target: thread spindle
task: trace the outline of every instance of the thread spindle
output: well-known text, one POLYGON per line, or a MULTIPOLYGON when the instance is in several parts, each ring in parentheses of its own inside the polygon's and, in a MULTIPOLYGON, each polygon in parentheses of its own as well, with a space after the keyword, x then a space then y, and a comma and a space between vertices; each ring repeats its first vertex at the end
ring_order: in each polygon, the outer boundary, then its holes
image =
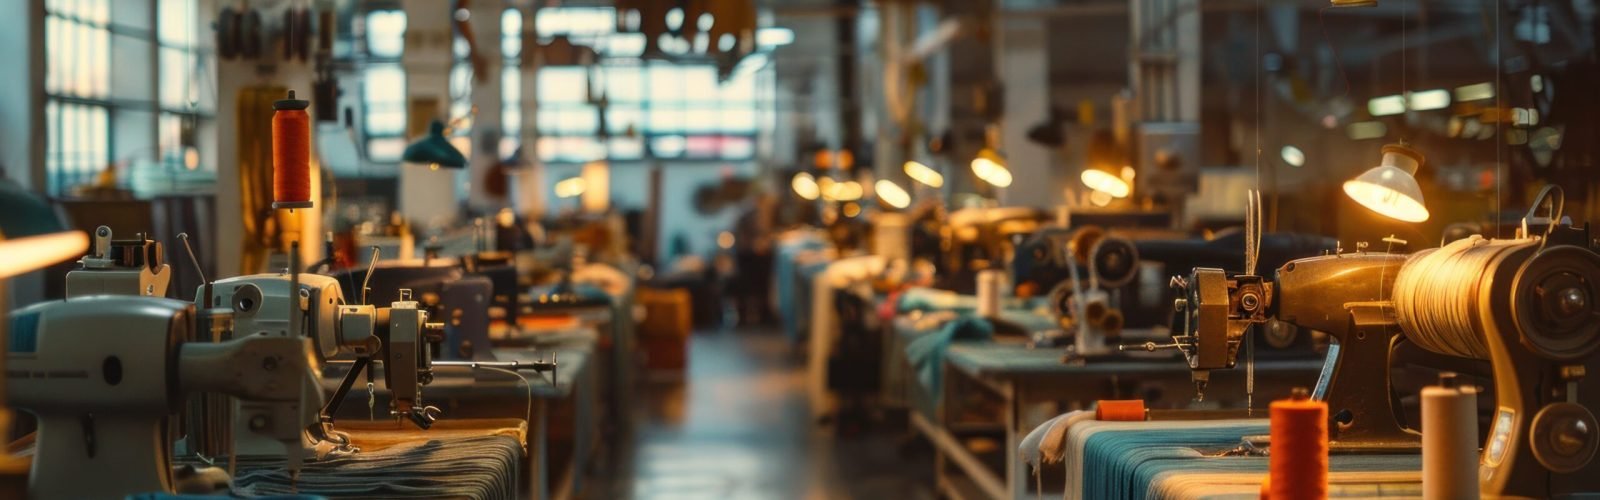
POLYGON ((296 99, 294 90, 289 90, 285 99, 273 102, 273 107, 275 111, 272 122, 273 179, 274 209, 312 208, 310 180, 310 118, 306 110, 310 103, 305 100, 296 99))

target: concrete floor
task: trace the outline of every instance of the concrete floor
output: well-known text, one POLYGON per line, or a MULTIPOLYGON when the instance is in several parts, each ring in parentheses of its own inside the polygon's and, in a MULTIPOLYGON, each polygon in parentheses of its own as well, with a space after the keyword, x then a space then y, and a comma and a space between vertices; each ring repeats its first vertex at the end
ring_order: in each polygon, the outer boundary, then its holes
POLYGON ((695 498, 738 499, 885 498, 908 499, 933 498, 931 450, 893 420, 849 438, 837 438, 831 429, 811 422, 806 400, 804 363, 779 333, 764 328, 698 333, 691 339, 689 368, 682 382, 652 382, 641 384, 634 442, 621 445, 617 472, 592 493, 598 498, 674 499, 695 498))

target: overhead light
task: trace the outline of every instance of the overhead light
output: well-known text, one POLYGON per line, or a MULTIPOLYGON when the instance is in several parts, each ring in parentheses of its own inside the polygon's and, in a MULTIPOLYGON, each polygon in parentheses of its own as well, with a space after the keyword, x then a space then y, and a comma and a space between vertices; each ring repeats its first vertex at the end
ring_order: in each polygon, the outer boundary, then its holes
POLYGON ((554 186, 554 192, 558 198, 571 198, 581 196, 587 189, 587 182, 581 177, 571 177, 558 182, 554 186))
POLYGON ((820 196, 827 201, 838 201, 836 197, 837 193, 836 186, 837 182, 830 176, 825 176, 815 179, 818 185, 820 196))
POLYGON ((402 155, 402 161, 409 163, 426 165, 434 169, 441 167, 457 169, 465 168, 467 162, 465 156, 444 137, 445 124, 441 121, 435 119, 430 125, 429 132, 418 140, 407 146, 402 155))
POLYGON ((903 166, 904 172, 912 179, 933 188, 939 188, 943 186, 944 182, 943 176, 936 170, 926 165, 916 161, 906 161, 903 166))
POLYGON ((1442 109, 1450 106, 1450 92, 1444 89, 1430 90, 1412 93, 1410 95, 1409 103, 1410 109, 1420 111, 1442 109))
POLYGON ((1404 113, 1406 109, 1404 96, 1398 95, 1391 95, 1371 99, 1368 103, 1368 111, 1373 116, 1386 116, 1404 113))
POLYGON ((6 255, 0 262, 0 279, 5 279, 39 269, 76 257, 82 256, 88 249, 88 235, 81 231, 65 231, 35 236, 23 237, 0 241, 0 255, 6 255))
POLYGON ((1493 84, 1489 82, 1486 82, 1458 87, 1454 90, 1455 100, 1459 102, 1464 102, 1489 99, 1495 97, 1495 88, 1493 84))
POLYGON ((835 201, 855 201, 860 199, 864 194, 864 189, 859 182, 851 180, 852 181, 834 182, 827 185, 823 191, 825 198, 835 201))
POLYGON ((758 29, 756 33, 756 41, 758 46, 763 48, 772 47, 777 47, 791 44, 796 39, 793 30, 783 27, 768 27, 758 29))
POLYGON ((814 200, 818 198, 820 194, 820 189, 814 177, 810 173, 802 172, 797 174, 792 178, 791 187, 797 195, 806 200, 814 200))
POLYGON ((1420 153, 1404 145, 1391 144, 1383 147, 1381 164, 1343 184, 1343 190, 1348 196, 1362 205, 1384 216, 1407 222, 1423 222, 1429 218, 1429 213, 1424 204, 1422 193, 1414 175, 1425 160, 1420 153))
POLYGON ((875 192, 878 199, 884 203, 896 209, 903 209, 909 207, 911 200, 911 196, 907 191, 892 181, 887 179, 880 179, 875 184, 875 192))
POLYGON ((1285 145, 1281 150, 1280 156, 1286 164, 1295 167, 1302 167, 1305 162, 1305 156, 1302 150, 1292 145, 1285 145))
POLYGON ((1080 179, 1084 185, 1094 191, 1102 192, 1114 198, 1124 198, 1131 194, 1131 183, 1121 175, 1122 171, 1113 172, 1112 167, 1100 165, 1084 169, 1080 175, 1080 179))
POLYGON ((1330 6, 1335 8, 1352 7, 1368 7, 1377 6, 1377 0, 1330 0, 1330 6))
POLYGON ((1008 187, 1013 181, 1012 175, 1003 163, 1003 159, 991 149, 985 148, 972 160, 970 166, 975 175, 982 180, 996 187, 1003 188, 1008 187))

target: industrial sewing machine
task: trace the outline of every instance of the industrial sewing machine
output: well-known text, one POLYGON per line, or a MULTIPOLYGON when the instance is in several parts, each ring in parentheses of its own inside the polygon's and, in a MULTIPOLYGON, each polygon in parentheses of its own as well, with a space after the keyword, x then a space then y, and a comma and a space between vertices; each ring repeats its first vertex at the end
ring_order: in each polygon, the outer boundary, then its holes
POLYGON ((386 262, 358 271, 337 273, 333 276, 293 273, 263 274, 225 279, 209 285, 214 291, 209 294, 215 303, 236 309, 253 307, 270 311, 288 310, 290 291, 297 285, 303 327, 296 328, 282 316, 262 314, 235 323, 236 332, 297 330, 312 338, 324 359, 354 357, 354 363, 322 413, 328 424, 356 379, 376 361, 383 363, 385 386, 391 391, 389 415, 407 418, 425 430, 440 416, 437 408, 424 404, 422 387, 432 382, 435 366, 489 367, 556 373, 556 360, 495 362, 488 346, 488 309, 493 287, 488 277, 463 275, 462 269, 452 266, 412 265, 386 262), (346 292, 341 283, 359 283, 361 292, 346 292), (387 302, 390 307, 371 306, 387 302), (421 291, 415 297, 413 287, 421 291))
MULTIPOLYGON (((1013 278, 1019 297, 1047 292, 1050 304, 1064 330, 1090 333, 1090 345, 1074 344, 1078 355, 1107 355, 1115 352, 1102 344, 1117 341, 1123 327, 1139 328, 1162 327, 1170 324, 1171 292, 1140 286, 1139 275, 1145 263, 1161 264, 1170 269, 1199 267, 1240 268, 1246 259, 1242 250, 1245 231, 1229 231, 1211 239, 1174 237, 1166 232, 1141 231, 1110 234, 1099 226, 1087 225, 1074 228, 1049 227, 1040 230, 1018 245, 1012 264, 1013 278)), ((1261 260, 1266 266, 1278 266, 1292 259, 1333 251, 1338 243, 1331 238, 1285 233, 1262 236, 1261 260)), ((1259 339, 1264 346, 1282 350, 1307 343, 1306 336, 1297 336, 1292 328, 1278 328, 1259 339)))
POLYGON ((438 410, 423 403, 422 389, 432 378, 433 358, 429 343, 442 340, 443 324, 429 321, 429 315, 404 291, 386 308, 366 304, 350 305, 344 302, 339 281, 332 277, 309 274, 259 274, 225 279, 204 286, 198 296, 204 298, 209 290, 211 302, 234 311, 233 336, 267 334, 310 338, 322 359, 354 356, 356 365, 322 414, 326 424, 331 424, 331 412, 354 382, 354 378, 375 359, 384 363, 385 385, 392 392, 389 413, 396 418, 405 417, 421 428, 427 429, 439 416, 438 410), (298 307, 294 307, 293 295, 298 297, 298 307))
POLYGON ((1578 402, 1580 384, 1600 338, 1600 255, 1588 228, 1561 223, 1559 190, 1546 189, 1539 199, 1555 204, 1550 217, 1537 221, 1530 211, 1517 238, 1508 240, 1464 239, 1411 256, 1363 251, 1290 261, 1278 270, 1276 279, 1201 268, 1176 283, 1184 295, 1175 305, 1183 315, 1183 329, 1169 346, 1181 350, 1194 374, 1197 390, 1203 390, 1211 370, 1234 367, 1246 330, 1271 318, 1327 333, 1335 339, 1314 395, 1329 404, 1330 444, 1335 451, 1415 451, 1419 435, 1398 425, 1389 370, 1391 353, 1398 342, 1410 342, 1427 351, 1453 357, 1488 360, 1492 367, 1495 410, 1480 459, 1480 486, 1484 496, 1551 497, 1553 479, 1587 470, 1600 443, 1594 414, 1578 402))
POLYGON ((141 232, 132 240, 114 240, 112 230, 106 226, 100 226, 94 231, 91 252, 78 261, 81 267, 68 273, 66 279, 66 296, 70 298, 93 295, 135 295, 165 297, 172 277, 169 266, 165 263, 163 247, 159 242, 151 241, 141 232))
POLYGON ((40 303, 15 312, 11 320, 6 379, 10 404, 38 416, 38 436, 29 482, 32 497, 44 499, 119 498, 136 493, 176 491, 165 418, 175 414, 190 393, 228 394, 240 398, 239 417, 245 431, 278 442, 286 449, 291 477, 298 473, 302 456, 299 452, 303 431, 315 423, 322 393, 317 386, 314 359, 307 339, 272 335, 250 335, 223 342, 192 342, 194 331, 228 323, 231 314, 199 312, 191 304, 163 298, 103 295, 40 303))
POLYGON ((1025 235, 1034 232, 1046 217, 1043 211, 1028 207, 967 208, 950 213, 941 229, 941 254, 935 263, 938 269, 937 288, 968 294, 976 293, 976 274, 983 269, 1004 269, 1005 263, 1012 253, 1012 235, 1025 235))

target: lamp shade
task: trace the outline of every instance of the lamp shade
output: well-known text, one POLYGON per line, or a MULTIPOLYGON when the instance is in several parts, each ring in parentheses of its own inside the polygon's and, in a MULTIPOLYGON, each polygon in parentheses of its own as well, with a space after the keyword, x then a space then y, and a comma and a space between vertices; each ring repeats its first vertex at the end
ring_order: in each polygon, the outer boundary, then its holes
POLYGON ((1387 217, 1407 222, 1424 222, 1430 217, 1424 202, 1420 187, 1414 175, 1423 162, 1421 154, 1404 145, 1386 145, 1382 150, 1382 164, 1343 184, 1343 190, 1351 198, 1367 208, 1387 217))
POLYGON ((1010 186, 1013 180, 1012 176, 1000 155, 991 149, 985 148, 971 161, 970 166, 975 175, 980 179, 998 188, 1004 188, 1010 186))
POLYGON ((425 136, 407 146, 403 153, 402 160, 409 163, 429 165, 437 165, 441 167, 457 169, 465 168, 467 162, 465 156, 448 141, 444 135, 445 126, 443 122, 436 120, 430 124, 430 130, 425 136))
POLYGON ((1127 180, 1122 177, 1119 172, 1113 172, 1109 167, 1101 166, 1086 168, 1079 176, 1084 185, 1095 191, 1103 192, 1115 198, 1124 198, 1131 194, 1132 187, 1127 180))

